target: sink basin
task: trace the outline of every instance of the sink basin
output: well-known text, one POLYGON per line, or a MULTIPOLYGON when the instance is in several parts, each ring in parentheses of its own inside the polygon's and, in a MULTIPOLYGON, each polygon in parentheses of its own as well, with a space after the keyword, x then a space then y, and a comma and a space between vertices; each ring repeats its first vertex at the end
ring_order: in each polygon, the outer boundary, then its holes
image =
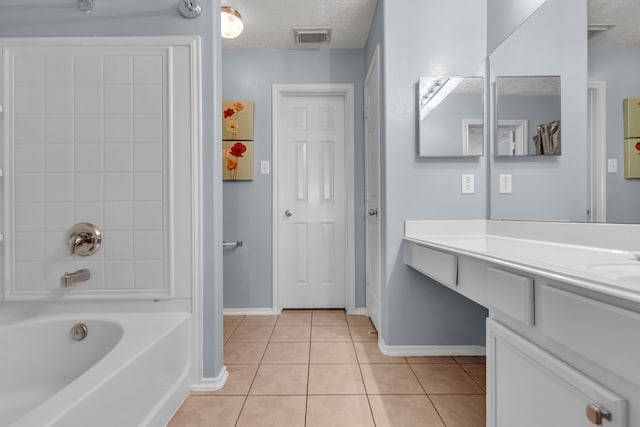
POLYGON ((618 281, 627 284, 636 284, 640 287, 640 261, 636 264, 601 264, 589 266, 588 271, 598 276, 618 281))

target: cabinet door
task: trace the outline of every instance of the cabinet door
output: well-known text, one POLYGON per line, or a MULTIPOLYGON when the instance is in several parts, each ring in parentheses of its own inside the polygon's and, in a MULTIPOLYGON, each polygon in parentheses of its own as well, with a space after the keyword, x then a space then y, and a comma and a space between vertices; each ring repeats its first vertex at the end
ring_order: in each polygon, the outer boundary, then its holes
POLYGON ((487 322, 489 360, 487 365, 487 425, 491 427, 536 427, 543 426, 586 427, 595 425, 627 427, 627 402, 550 354, 489 318, 487 322), (587 405, 595 405, 610 414, 610 420, 604 419, 601 424, 594 424, 587 419, 587 405))

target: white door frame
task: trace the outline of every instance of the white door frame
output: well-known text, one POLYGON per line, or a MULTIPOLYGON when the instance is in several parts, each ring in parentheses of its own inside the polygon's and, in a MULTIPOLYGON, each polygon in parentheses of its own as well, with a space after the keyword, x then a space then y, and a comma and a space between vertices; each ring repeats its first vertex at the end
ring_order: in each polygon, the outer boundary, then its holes
POLYGON ((588 129, 587 129, 589 144, 587 172, 588 170, 588 204, 587 208, 589 212, 588 219, 591 222, 606 222, 606 176, 607 172, 606 167, 606 82, 602 81, 588 81, 588 102, 587 106, 588 110, 588 129))
POLYGON ((345 287, 345 310, 353 311, 355 304, 355 231, 354 198, 355 168, 354 153, 355 139, 354 84, 273 84, 272 89, 272 127, 273 131, 272 146, 272 246, 272 281, 273 295, 272 303, 274 313, 279 313, 281 309, 278 300, 278 254, 277 247, 278 225, 278 167, 278 125, 281 112, 282 98, 290 96, 340 96, 344 98, 345 106, 345 187, 346 219, 345 228, 346 232, 345 287))

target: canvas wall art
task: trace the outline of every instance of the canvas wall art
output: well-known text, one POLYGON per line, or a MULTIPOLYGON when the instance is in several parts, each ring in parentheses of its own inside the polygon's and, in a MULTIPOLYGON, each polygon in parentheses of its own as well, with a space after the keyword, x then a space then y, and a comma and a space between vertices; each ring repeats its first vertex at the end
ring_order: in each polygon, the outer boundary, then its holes
POLYGON ((246 141, 254 141, 254 103, 249 101, 222 101, 222 108, 223 116, 222 121, 223 127, 222 132, 223 140, 246 141))
POLYGON ((253 180, 254 160, 254 152, 253 141, 239 141, 231 140, 222 142, 223 178, 224 181, 242 181, 253 180))

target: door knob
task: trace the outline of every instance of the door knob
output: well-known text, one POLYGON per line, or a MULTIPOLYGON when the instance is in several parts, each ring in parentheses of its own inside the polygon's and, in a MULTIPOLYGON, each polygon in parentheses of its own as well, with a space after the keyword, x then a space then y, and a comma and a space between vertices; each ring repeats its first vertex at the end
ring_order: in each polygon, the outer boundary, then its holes
POLYGON ((290 217, 294 214, 293 213, 291 210, 287 209, 284 213, 284 214, 286 217, 290 217))
POLYGON ((369 215, 372 216, 377 216, 378 214, 378 213, 377 209, 371 208, 368 212, 369 215))
POLYGON ((611 414, 597 405, 592 403, 587 405, 586 410, 587 419, 595 425, 602 425, 603 419, 611 421, 611 414))

